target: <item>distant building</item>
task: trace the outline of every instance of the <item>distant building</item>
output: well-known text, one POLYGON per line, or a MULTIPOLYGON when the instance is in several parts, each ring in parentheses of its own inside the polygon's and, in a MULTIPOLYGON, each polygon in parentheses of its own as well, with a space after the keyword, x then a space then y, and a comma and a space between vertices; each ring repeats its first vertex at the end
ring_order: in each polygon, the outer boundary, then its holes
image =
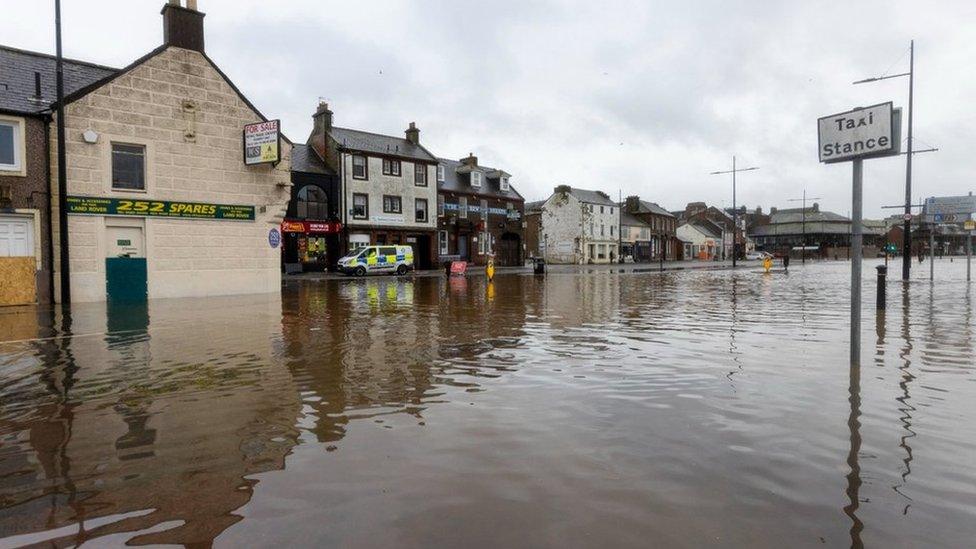
POLYGON ((641 200, 638 196, 631 196, 621 205, 627 213, 647 224, 650 228, 650 253, 651 259, 660 259, 663 253, 665 259, 676 259, 679 253, 679 244, 676 236, 677 220, 673 214, 655 203, 641 200))
POLYGON ((609 263, 617 261, 619 254, 619 239, 620 207, 601 191, 591 191, 563 185, 555 188, 554 193, 540 206, 533 205, 533 213, 531 222, 532 240, 537 247, 531 252, 553 263, 568 264, 609 263))
MULTIPOLYGON (((814 203, 812 207, 779 210, 772 208, 770 212, 770 220, 768 224, 755 227, 750 234, 758 249, 779 254, 789 253, 795 248, 807 246, 809 256, 828 258, 849 258, 851 239, 851 219, 832 212, 821 211, 818 204, 814 203)), ((881 223, 863 222, 864 246, 864 255, 873 257, 884 243, 886 231, 881 223)))
POLYGON ((747 247, 743 219, 739 219, 739 230, 735 231, 731 213, 712 206, 708 206, 703 202, 688 203, 685 210, 679 214, 679 222, 689 222, 695 220, 704 220, 717 227, 720 232, 721 247, 715 254, 720 259, 732 259, 733 249, 737 251, 739 257, 743 256, 747 247), (733 240, 733 233, 737 238, 733 240), (732 243, 736 240, 737 244, 732 243))
MULTIPOLYGON (((51 216, 52 206, 48 184, 50 106, 56 99, 55 61, 54 56, 0 46, 0 108, 0 271, 6 283, 0 284, 0 306, 52 302, 54 282, 52 263, 51 216)), ((112 68, 66 59, 64 63, 65 92, 69 94, 118 71, 112 68)))
POLYGON ((341 210, 345 248, 349 249, 366 245, 402 244, 413 246, 416 268, 431 269, 437 264, 437 217, 435 211, 437 200, 437 185, 435 179, 437 160, 420 142, 420 130, 411 122, 403 137, 390 136, 333 126, 333 113, 324 102, 316 111, 314 127, 308 143, 338 176, 342 187, 341 210))
POLYGON ((524 264, 524 232, 523 228, 524 198, 511 186, 510 175, 504 171, 479 165, 477 156, 470 155, 460 160, 438 159, 437 174, 438 197, 437 208, 438 230, 438 249, 441 259, 449 258, 484 265, 490 256, 494 256, 496 264, 502 266, 515 266, 524 264))
POLYGON ((620 213, 621 255, 625 258, 629 258, 636 262, 648 262, 654 260, 651 226, 623 209, 620 213))
POLYGON ((684 248, 682 256, 687 260, 695 260, 710 261, 722 258, 724 243, 722 238, 723 228, 704 218, 696 218, 682 223, 677 229, 677 236, 683 243, 684 248))

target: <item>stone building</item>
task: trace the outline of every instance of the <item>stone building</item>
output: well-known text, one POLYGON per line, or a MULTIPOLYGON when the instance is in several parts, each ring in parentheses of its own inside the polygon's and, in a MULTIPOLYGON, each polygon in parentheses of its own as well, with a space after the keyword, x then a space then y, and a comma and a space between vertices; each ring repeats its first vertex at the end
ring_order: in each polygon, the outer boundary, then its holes
POLYGON ((628 212, 624 209, 620 211, 621 254, 624 258, 636 262, 648 262, 654 260, 653 245, 651 238, 651 226, 628 212))
POLYGON ((524 199, 510 184, 510 174, 500 170, 479 165, 477 157, 470 155, 459 161, 440 159, 437 169, 438 193, 437 213, 438 217, 438 250, 442 261, 446 258, 472 262, 479 265, 485 264, 490 256, 494 256, 496 264, 504 266, 515 266, 524 264, 524 234, 522 225, 524 212, 524 199))
POLYGON ((537 257, 543 257, 549 262, 559 264, 615 263, 619 256, 619 241, 620 207, 603 192, 579 189, 562 185, 555 188, 554 193, 540 205, 533 205, 531 219, 527 212, 527 232, 532 231, 531 241, 536 247, 530 251, 537 257))
POLYGON ((342 225, 341 220, 341 209, 342 189, 338 176, 324 161, 313 148, 302 144, 295 144, 292 149, 291 168, 292 191, 285 219, 282 223, 282 261, 285 272, 321 271, 334 269, 337 260, 346 251, 341 242, 342 225))
MULTIPOLYGON (((14 305, 51 302, 53 294, 52 245, 50 234, 51 206, 48 178, 48 159, 50 107, 56 96, 55 59, 49 55, 0 46, 0 132, 0 305, 14 305)), ((64 59, 64 81, 66 93, 71 93, 116 71, 111 68, 79 61, 64 59)))
POLYGON ((677 220, 675 216, 665 209, 655 203, 641 200, 638 196, 629 196, 622 205, 626 212, 650 226, 650 259, 655 260, 660 260, 663 253, 664 259, 676 259, 680 252, 680 244, 676 236, 677 220))
POLYGON ((437 264, 436 234, 437 220, 434 210, 437 200, 437 185, 435 179, 437 160, 420 142, 420 130, 411 122, 403 138, 333 126, 333 112, 322 102, 314 115, 315 123, 307 144, 338 174, 342 189, 342 219, 346 249, 373 244, 404 244, 414 247, 415 266, 419 269, 431 269, 437 264))
MULTIPOLYGON (((65 109, 68 204, 68 226, 71 295, 73 302, 279 292, 280 286, 279 226, 289 197, 291 144, 273 132, 274 121, 262 128, 278 136, 278 143, 269 142, 258 159, 277 162, 246 165, 242 137, 245 125, 269 122, 204 52, 204 14, 175 0, 163 7, 164 43, 134 63, 66 96, 65 109)), ((57 174, 57 144, 51 141, 51 174, 57 174)), ((57 177, 52 176, 52 194, 56 195, 57 177)), ((55 227, 55 242, 60 242, 60 227, 55 227)))

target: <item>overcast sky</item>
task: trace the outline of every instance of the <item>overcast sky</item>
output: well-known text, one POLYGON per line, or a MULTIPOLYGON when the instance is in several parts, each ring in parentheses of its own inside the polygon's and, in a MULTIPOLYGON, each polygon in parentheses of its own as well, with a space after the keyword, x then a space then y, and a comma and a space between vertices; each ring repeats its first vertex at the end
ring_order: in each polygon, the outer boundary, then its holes
MULTIPOLYGON (((915 148, 939 147, 939 152, 916 155, 913 196, 966 194, 975 187, 973 146, 976 142, 975 2, 869 1, 848 2, 760 1, 627 2, 497 0, 490 2, 444 1, 199 0, 201 10, 206 12, 207 52, 268 118, 282 118, 286 135, 303 143, 311 128, 311 116, 321 96, 334 108, 336 125, 400 136, 412 120, 421 128, 421 140, 435 155, 457 159, 473 151, 484 165, 505 169, 526 200, 544 199, 558 183, 605 191, 612 196, 637 194, 673 210, 697 200, 724 207, 731 204, 731 178, 707 174, 730 167, 733 153, 741 166, 759 165, 761 170, 739 175, 739 204, 786 207, 806 189, 826 209, 849 214, 851 165, 820 165, 817 160, 816 118, 854 107, 888 101, 907 107, 907 78, 852 87, 857 78, 908 71, 908 40, 916 39, 915 148)), ((122 67, 162 43, 161 0, 63 0, 65 56, 122 67)), ((53 53, 53 0, 0 0, 0 42, 15 47, 53 53)), ((865 216, 888 215, 879 206, 904 202, 905 156, 865 162, 865 216)))

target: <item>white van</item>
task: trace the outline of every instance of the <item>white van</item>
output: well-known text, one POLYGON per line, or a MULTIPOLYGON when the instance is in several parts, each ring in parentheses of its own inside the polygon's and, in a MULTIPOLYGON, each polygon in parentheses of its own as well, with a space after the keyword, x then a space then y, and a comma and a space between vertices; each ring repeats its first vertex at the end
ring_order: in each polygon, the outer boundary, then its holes
POLYGON ((401 245, 375 245, 359 247, 338 260, 338 269, 347 275, 364 276, 368 274, 392 274, 403 275, 414 268, 414 257, 412 247, 401 245))

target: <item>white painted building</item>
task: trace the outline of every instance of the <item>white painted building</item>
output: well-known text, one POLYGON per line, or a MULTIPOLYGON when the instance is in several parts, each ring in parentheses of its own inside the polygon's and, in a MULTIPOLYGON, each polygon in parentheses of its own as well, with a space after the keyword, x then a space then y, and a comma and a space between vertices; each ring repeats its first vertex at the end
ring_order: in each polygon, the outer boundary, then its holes
POLYGON ((713 260, 722 257, 723 239, 719 236, 721 232, 718 227, 699 221, 694 221, 679 225, 676 231, 676 235, 685 244, 684 256, 686 260, 713 260))
POLYGON ((619 256, 620 208, 605 193, 574 188, 560 185, 541 207, 539 234, 538 239, 541 255, 549 262, 559 264, 615 263, 619 256))
MULTIPOLYGON (((267 121, 204 52, 203 14, 174 0, 163 7, 165 43, 129 66, 66 97, 65 104, 68 226, 71 298, 74 302, 280 292, 279 225, 289 198, 291 144, 286 140, 278 141, 279 162, 244 165, 243 126, 267 121)), ((57 145, 52 122, 52 196, 57 197, 57 145)), ((55 224, 55 244, 60 242, 60 228, 55 224)), ((60 277, 60 261, 54 267, 60 277)))

